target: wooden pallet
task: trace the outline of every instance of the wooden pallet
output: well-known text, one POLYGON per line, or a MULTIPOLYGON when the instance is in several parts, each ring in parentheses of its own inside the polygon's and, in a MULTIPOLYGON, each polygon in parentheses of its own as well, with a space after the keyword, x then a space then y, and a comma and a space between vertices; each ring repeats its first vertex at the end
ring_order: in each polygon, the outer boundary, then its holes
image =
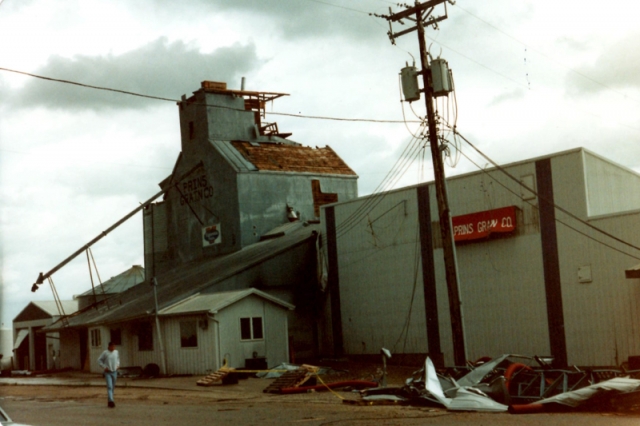
POLYGON ((295 370, 287 372, 274 380, 268 387, 263 390, 264 393, 281 393, 281 389, 285 388, 298 387, 304 384, 312 378, 318 370, 318 367, 311 366, 306 364, 295 370))
POLYGON ((213 386, 217 382, 221 381, 231 373, 236 370, 233 368, 223 367, 213 373, 208 375, 201 379, 195 383, 199 386, 213 386))

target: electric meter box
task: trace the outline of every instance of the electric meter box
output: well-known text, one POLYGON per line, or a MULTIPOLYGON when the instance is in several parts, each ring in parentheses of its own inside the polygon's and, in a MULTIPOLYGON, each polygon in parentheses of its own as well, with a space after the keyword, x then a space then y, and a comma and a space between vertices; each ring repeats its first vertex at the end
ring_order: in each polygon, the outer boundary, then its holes
POLYGON ((443 59, 437 59, 431 60, 430 66, 432 81, 432 91, 434 97, 447 96, 453 89, 452 81, 448 63, 443 59))
POLYGON ((420 91, 418 83, 418 76, 419 74, 415 66, 408 66, 401 69, 401 80, 404 97, 406 102, 412 102, 420 99, 420 91))

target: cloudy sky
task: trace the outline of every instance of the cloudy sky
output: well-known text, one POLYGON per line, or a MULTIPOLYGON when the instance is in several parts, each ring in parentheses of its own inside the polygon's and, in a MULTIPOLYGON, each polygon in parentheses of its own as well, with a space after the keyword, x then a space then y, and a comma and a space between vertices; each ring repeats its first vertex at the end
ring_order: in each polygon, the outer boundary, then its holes
MULTIPOLYGON (((387 0, 199 0, 176 2, 165 0, 61 0, 0 0, 0 321, 5 329, 30 300, 53 299, 48 284, 34 294, 29 291, 39 272, 46 272, 158 191, 157 184, 169 174, 180 149, 177 107, 174 102, 141 98, 34 78, 10 70, 172 99, 197 90, 202 80, 224 81, 237 90, 244 75, 247 90, 286 92, 292 96, 277 100, 268 111, 306 116, 267 115, 268 121, 277 121, 281 131, 293 132, 291 139, 312 146, 330 145, 359 175, 360 194, 371 193, 380 183, 417 129, 416 116, 424 115, 424 102, 414 102, 413 108, 400 102, 398 72, 419 53, 416 32, 399 38, 395 47, 389 42, 387 21, 369 15, 402 10, 387 0), (408 124, 313 119, 308 116, 380 120, 410 120, 408 124)), ((454 72, 457 106, 443 101, 438 110, 451 121, 456 117, 459 132, 501 164, 581 146, 640 172, 640 33, 637 26, 638 0, 621 0, 610 6, 589 6, 578 0, 459 0, 448 8, 448 19, 427 33, 432 54, 446 59, 454 72)), ((139 214, 92 247, 102 281, 142 262, 142 219, 139 214)), ((86 256, 82 255, 52 276, 60 297, 67 300, 91 287, 86 256)), ((425 161, 415 161, 395 184, 401 186, 432 178, 428 154, 425 161)), ((445 172, 450 175, 471 171, 476 167, 464 158, 445 172)), ((483 165, 487 164, 464 145, 462 151, 483 165)), ((394 30, 407 28, 395 23, 394 30)))

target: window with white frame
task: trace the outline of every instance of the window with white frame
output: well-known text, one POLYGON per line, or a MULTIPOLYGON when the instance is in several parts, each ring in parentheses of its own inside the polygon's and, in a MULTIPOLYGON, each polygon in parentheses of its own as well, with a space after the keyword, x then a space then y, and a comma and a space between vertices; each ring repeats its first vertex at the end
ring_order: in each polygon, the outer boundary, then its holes
POLYGON ((100 329, 91 329, 90 334, 90 338, 91 346, 94 347, 100 347, 101 345, 101 336, 100 329))
POLYGON ((240 318, 241 340, 260 340, 264 338, 263 327, 263 321, 262 317, 243 317, 245 318, 240 318))

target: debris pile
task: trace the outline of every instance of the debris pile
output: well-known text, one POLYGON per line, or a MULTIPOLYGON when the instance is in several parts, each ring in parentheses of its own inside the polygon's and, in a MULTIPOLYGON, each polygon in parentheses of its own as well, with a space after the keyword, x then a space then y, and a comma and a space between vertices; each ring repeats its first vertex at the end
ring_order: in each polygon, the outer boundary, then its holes
MULTIPOLYGON (((449 368, 437 371, 432 361, 427 357, 423 368, 412 373, 401 387, 386 387, 386 361, 390 354, 382 351, 384 367, 379 378, 372 381, 363 380, 323 381, 321 375, 330 374, 330 369, 305 364, 301 365, 283 364, 273 369, 257 372, 256 376, 274 379, 263 391, 264 393, 287 394, 337 389, 364 389, 359 392, 360 400, 342 398, 344 403, 359 405, 395 404, 402 405, 424 405, 444 408, 454 411, 504 412, 517 414, 574 410, 623 411, 640 412, 640 370, 630 370, 623 368, 556 368, 552 358, 530 357, 506 354, 493 359, 486 357, 462 367, 449 368)), ((198 386, 210 386, 220 381, 225 384, 237 383, 237 376, 257 371, 239 370, 227 367, 226 363, 221 369, 197 381, 198 386)))
POLYGON ((640 381, 636 377, 640 376, 640 371, 627 371, 623 369, 582 369, 575 367, 564 369, 553 368, 549 361, 539 357, 532 358, 513 355, 503 355, 494 359, 482 361, 464 368, 451 369, 438 373, 428 357, 423 368, 413 373, 403 387, 380 387, 361 391, 362 400, 372 403, 381 401, 415 405, 434 405, 457 411, 510 412, 515 414, 548 411, 571 410, 588 408, 605 410, 620 409, 621 404, 632 410, 640 409, 640 381), (525 358, 538 364, 533 366, 520 362, 512 362, 512 358, 525 358))

